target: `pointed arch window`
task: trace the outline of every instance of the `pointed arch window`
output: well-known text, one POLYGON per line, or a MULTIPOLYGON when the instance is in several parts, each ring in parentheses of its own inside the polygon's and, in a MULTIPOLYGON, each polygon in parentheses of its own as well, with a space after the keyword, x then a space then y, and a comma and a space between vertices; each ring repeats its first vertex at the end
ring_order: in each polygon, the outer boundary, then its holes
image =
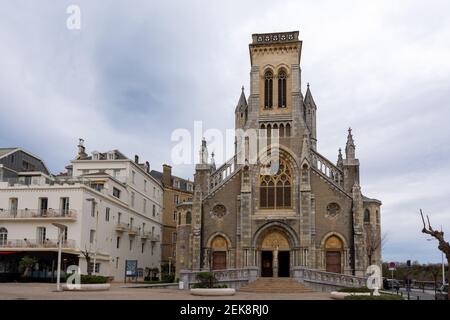
POLYGON ((370 223, 370 212, 367 208, 364 212, 364 223, 370 223))
POLYGON ((272 108, 273 104, 273 74, 271 71, 267 71, 264 75, 264 105, 265 109, 272 108))
POLYGON ((274 175, 262 175, 260 178, 260 208, 265 209, 284 209, 292 207, 292 198, 291 194, 292 190, 291 186, 292 184, 291 171, 284 160, 280 160, 279 171, 274 175))
POLYGON ((279 72, 278 79, 278 105, 280 108, 284 108, 287 106, 286 93, 286 82, 287 76, 285 71, 283 70, 279 72))
POLYGON ((192 217, 191 212, 188 211, 186 214, 186 224, 191 224, 192 222, 192 217))

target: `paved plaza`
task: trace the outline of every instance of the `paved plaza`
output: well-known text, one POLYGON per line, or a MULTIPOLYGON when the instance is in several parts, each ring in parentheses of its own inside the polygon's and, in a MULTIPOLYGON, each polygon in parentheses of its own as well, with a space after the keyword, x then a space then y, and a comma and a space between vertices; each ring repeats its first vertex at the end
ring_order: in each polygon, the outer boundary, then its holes
POLYGON ((330 300, 329 294, 320 292, 287 294, 285 293, 268 293, 236 292, 235 296, 217 297, 205 297, 193 296, 187 291, 174 289, 156 288, 122 288, 123 284, 113 283, 109 291, 89 292, 55 292, 56 285, 45 283, 0 283, 0 300, 101 300, 105 299, 110 300, 115 299, 119 300, 123 299, 130 300, 217 300, 298 300, 330 300))

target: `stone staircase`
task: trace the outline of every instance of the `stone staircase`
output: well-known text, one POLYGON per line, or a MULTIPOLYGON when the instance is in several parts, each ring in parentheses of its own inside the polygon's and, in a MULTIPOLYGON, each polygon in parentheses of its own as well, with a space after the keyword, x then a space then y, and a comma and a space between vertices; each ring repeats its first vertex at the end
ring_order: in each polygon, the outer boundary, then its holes
POLYGON ((245 286, 241 287, 239 291, 244 292, 256 292, 279 293, 308 293, 313 292, 313 290, 292 278, 276 278, 260 277, 255 281, 245 286))

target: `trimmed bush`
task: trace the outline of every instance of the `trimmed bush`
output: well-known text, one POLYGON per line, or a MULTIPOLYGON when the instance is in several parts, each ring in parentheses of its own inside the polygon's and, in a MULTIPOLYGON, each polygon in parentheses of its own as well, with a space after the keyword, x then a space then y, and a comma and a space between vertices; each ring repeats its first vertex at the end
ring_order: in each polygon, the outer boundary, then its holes
POLYGON ((372 291, 372 290, 366 287, 346 288, 348 287, 337 290, 337 292, 352 293, 371 293, 372 291))
POLYGON ((82 275, 80 276, 81 280, 81 284, 100 284, 107 283, 108 281, 108 277, 101 276, 95 275, 82 275))
POLYGON ((175 275, 174 274, 168 275, 170 274, 164 274, 163 273, 161 282, 164 283, 173 283, 175 279, 175 275))
POLYGON ((346 300, 404 300, 404 298, 400 296, 396 295, 393 295, 383 294, 379 296, 373 296, 353 295, 347 296, 343 299, 346 300))

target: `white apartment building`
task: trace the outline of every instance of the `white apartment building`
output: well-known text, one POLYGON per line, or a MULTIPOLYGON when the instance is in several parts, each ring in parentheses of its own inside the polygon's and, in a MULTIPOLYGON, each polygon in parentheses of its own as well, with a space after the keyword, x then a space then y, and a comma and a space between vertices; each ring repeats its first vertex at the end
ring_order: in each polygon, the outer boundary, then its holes
MULTIPOLYGON (((87 274, 88 266, 94 274, 110 276, 117 280, 124 280, 127 261, 135 261, 141 274, 148 268, 160 268, 161 254, 161 246, 163 189, 162 184, 151 176, 148 162, 140 165, 137 155, 133 162, 117 150, 104 153, 92 152, 92 156, 87 155, 81 139, 78 154, 67 168, 67 174, 52 176, 44 172, 31 171, 17 172, 17 176, 0 179, 0 280, 4 279, 11 280, 19 275, 19 261, 26 255, 35 257, 37 261, 31 272, 32 278, 54 278, 56 273, 58 229, 51 223, 59 223, 65 225, 62 266, 64 271, 70 265, 79 265, 83 274, 87 274), (90 261, 89 267, 86 256, 90 261)), ((3 157, 0 148, 0 165, 3 157)))

